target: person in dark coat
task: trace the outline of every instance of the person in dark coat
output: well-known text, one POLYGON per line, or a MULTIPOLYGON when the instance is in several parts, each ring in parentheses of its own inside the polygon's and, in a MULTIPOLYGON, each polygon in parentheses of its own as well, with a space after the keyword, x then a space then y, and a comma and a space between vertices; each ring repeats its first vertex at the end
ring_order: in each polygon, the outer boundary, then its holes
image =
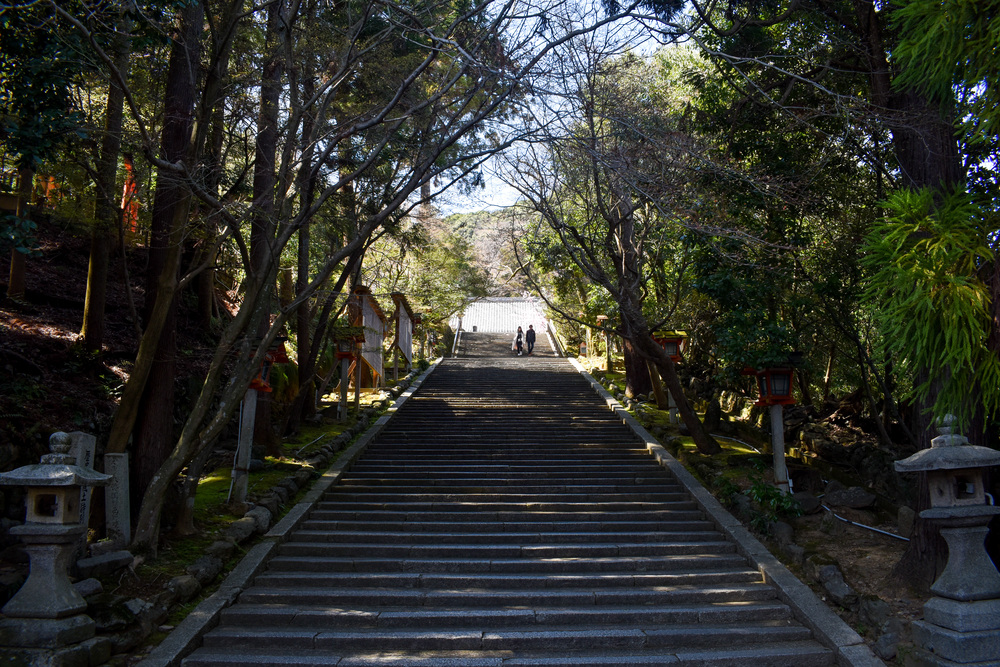
POLYGON ((532 325, 529 325, 529 329, 525 334, 525 340, 527 347, 527 353, 528 355, 532 354, 532 351, 535 343, 536 335, 532 325))
POLYGON ((516 350, 518 356, 521 356, 523 351, 523 346, 524 336, 523 332, 522 327, 518 326, 516 334, 512 343, 512 351, 516 350))

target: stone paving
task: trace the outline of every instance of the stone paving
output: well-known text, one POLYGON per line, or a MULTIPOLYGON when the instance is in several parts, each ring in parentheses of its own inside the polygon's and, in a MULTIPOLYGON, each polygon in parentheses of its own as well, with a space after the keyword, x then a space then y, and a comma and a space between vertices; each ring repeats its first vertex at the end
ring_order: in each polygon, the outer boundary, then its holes
POLYGON ((346 472, 312 505, 260 572, 221 615, 221 622, 183 662, 189 667, 216 665, 460 666, 543 665, 787 665, 878 664, 857 637, 751 539, 739 544, 729 520, 705 512, 711 502, 682 469, 662 465, 566 359, 504 356, 443 361, 346 472))
POLYGON ((544 331, 547 325, 547 321, 542 311, 542 301, 535 299, 504 297, 487 297, 474 302, 467 306, 462 317, 455 316, 448 322, 453 330, 457 330, 460 322, 463 330, 476 333, 514 333, 519 325, 525 330, 532 324, 537 331, 544 331))

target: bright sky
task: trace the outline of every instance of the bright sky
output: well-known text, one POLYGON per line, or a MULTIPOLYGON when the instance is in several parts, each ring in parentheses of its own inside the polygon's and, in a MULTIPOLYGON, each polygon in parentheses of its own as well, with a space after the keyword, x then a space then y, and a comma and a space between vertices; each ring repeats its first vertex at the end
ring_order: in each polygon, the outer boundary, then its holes
MULTIPOLYGON (((457 213, 467 213, 504 208, 515 203, 519 197, 519 193, 496 174, 497 160, 493 159, 484 165, 482 171, 485 187, 465 195, 454 188, 438 196, 434 202, 439 211, 445 216, 457 213)), ((616 25, 610 31, 616 34, 622 52, 629 50, 640 56, 650 56, 663 45, 638 23, 633 21, 616 25)), ((508 150, 517 150, 516 146, 508 150)))

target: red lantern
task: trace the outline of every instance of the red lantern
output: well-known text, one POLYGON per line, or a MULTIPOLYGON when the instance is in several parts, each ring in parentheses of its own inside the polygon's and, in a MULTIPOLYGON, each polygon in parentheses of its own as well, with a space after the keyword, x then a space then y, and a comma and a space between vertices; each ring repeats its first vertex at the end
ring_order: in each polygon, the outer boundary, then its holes
POLYGON ((273 363, 289 363, 289 359, 283 342, 288 339, 284 337, 278 337, 265 354, 263 363, 257 377, 251 380, 249 387, 258 391, 267 392, 271 392, 272 390, 269 384, 269 377, 273 363))
POLYGON ((687 335, 685 331, 677 331, 672 330, 653 333, 654 340, 663 348, 665 353, 676 363, 682 360, 682 352, 686 345, 687 335))
POLYGON ((795 403, 792 393, 792 377, 794 370, 790 368, 770 368, 759 370, 748 367, 742 371, 742 375, 752 375, 756 377, 760 397, 754 404, 758 406, 787 405, 795 403))
POLYGON ((353 338, 344 338, 342 339, 338 339, 337 344, 338 348, 336 354, 336 358, 339 360, 348 359, 352 359, 354 355, 354 348, 355 344, 353 338))

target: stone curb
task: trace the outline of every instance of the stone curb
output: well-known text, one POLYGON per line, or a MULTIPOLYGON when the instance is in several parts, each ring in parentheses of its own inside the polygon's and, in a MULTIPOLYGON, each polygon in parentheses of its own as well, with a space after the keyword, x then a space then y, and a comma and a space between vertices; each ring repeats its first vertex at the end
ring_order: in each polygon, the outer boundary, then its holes
POLYGON ((576 359, 571 357, 569 361, 605 401, 610 409, 643 441, 647 449, 663 467, 667 468, 693 496, 694 500, 723 533, 735 543, 737 550, 761 572, 765 581, 776 588, 780 600, 789 605, 796 619, 811 630, 819 642, 834 651, 838 665, 842 667, 876 667, 885 665, 874 654, 861 637, 814 594, 812 590, 796 577, 749 531, 710 494, 700 482, 676 459, 594 378, 588 373, 576 359))
POLYGON ((184 619, 150 654, 138 663, 137 667, 178 667, 183 659, 196 648, 202 636, 217 624, 223 610, 233 604, 239 595, 262 569, 289 535, 305 518, 314 505, 330 487, 334 485, 386 425, 397 410, 408 400, 440 362, 439 357, 420 375, 411 384, 375 423, 366 430, 358 439, 313 485, 304 497, 278 522, 264 535, 263 540, 251 548, 221 584, 218 590, 200 603, 184 619))

